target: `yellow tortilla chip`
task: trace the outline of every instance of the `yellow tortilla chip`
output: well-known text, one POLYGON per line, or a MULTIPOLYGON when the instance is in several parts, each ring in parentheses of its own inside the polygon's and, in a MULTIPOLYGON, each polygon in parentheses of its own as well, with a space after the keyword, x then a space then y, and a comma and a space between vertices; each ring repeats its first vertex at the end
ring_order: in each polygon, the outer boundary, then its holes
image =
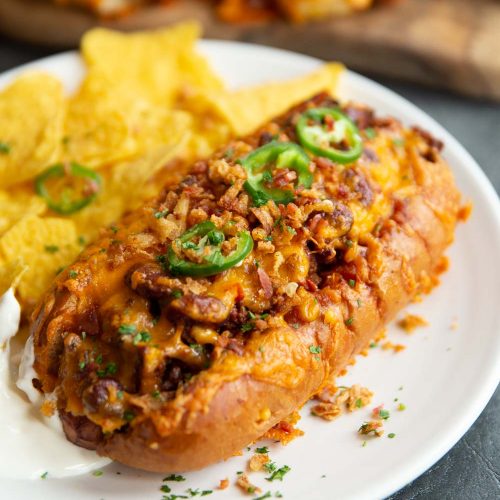
POLYGON ((0 187, 8 186, 32 178, 56 160, 61 146, 61 136, 65 107, 62 84, 54 77, 41 73, 32 73, 20 77, 0 93, 0 187))
POLYGON ((27 268, 21 277, 17 289, 18 295, 23 305, 31 306, 38 300, 54 279, 59 269, 71 263, 78 254, 81 249, 77 242, 77 234, 73 221, 60 218, 42 218, 31 215, 22 219, 4 234, 0 239, 0 264, 9 266, 16 262, 27 268))
POLYGON ((8 190, 0 190, 0 236, 19 220, 27 215, 40 215, 46 211, 46 204, 44 200, 35 194, 31 182, 29 185, 25 184, 13 187, 8 190))
POLYGON ((327 91, 334 93, 339 76, 344 68, 340 63, 328 63, 317 70, 305 76, 282 82, 269 83, 225 93, 205 92, 206 99, 210 100, 215 112, 219 113, 227 122, 238 137, 251 133, 259 126, 304 100, 322 91, 327 91))
POLYGON ((188 22, 165 29, 124 34, 120 32, 99 28, 91 30, 83 37, 81 47, 83 57, 91 71, 96 71, 103 80, 113 82, 113 88, 125 87, 138 98, 145 98, 157 104, 168 105, 173 103, 182 83, 219 88, 221 83, 209 69, 208 63, 194 54, 194 45, 200 34, 200 24, 188 22))
POLYGON ((23 265, 21 259, 16 260, 5 264, 0 261, 0 297, 10 288, 16 288, 21 278, 23 273, 27 270, 27 267, 23 265))

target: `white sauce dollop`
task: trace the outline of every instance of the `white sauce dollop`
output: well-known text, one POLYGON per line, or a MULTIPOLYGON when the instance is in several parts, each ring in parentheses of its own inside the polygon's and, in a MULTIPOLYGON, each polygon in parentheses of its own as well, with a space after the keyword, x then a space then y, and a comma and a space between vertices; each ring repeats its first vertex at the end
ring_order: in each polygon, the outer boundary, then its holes
POLYGON ((47 471, 50 477, 63 477, 79 475, 111 463, 109 459, 100 457, 94 452, 76 446, 66 440, 58 415, 46 417, 41 414, 40 407, 45 398, 32 386, 32 379, 37 377, 33 367, 34 356, 32 339, 28 338, 19 368, 19 377, 15 386, 10 356, 9 341, 18 332, 20 317, 20 307, 11 289, 0 297, 0 465, 0 477, 24 479, 36 479, 47 471), (26 394, 30 402, 25 397, 18 388, 26 394))

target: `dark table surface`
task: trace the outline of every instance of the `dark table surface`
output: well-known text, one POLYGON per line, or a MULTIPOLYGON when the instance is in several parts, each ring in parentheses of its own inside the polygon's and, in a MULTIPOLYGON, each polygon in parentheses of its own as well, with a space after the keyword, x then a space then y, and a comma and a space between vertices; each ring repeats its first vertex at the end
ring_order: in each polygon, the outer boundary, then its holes
MULTIPOLYGON (((446 500, 465 499, 500 499, 500 388, 497 389, 493 397, 479 418, 465 435, 444 457, 421 476, 392 496, 390 500, 414 499, 418 498, 446 500)), ((390 81, 381 81, 386 85, 411 101, 432 116, 459 140, 478 162, 498 192, 500 191, 500 104, 481 102, 443 92, 390 81)), ((10 41, 0 36, 0 72, 41 57, 51 54, 50 50, 25 45, 10 41)))

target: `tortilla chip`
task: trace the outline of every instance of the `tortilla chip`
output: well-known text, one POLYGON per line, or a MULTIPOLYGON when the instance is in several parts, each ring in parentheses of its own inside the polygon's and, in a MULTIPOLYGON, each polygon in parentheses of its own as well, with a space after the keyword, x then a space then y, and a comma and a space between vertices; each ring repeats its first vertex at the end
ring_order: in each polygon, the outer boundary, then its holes
POLYGON ((261 125, 276 116, 285 112, 291 107, 312 96, 322 91, 328 91, 334 94, 339 75, 343 70, 343 65, 336 63, 328 63, 317 70, 304 76, 282 82, 269 83, 225 93, 219 92, 205 92, 205 98, 211 102, 215 113, 223 117, 230 126, 235 135, 242 136, 249 134, 261 125))
POLYGON ((0 236, 19 220, 27 215, 40 215, 44 213, 46 209, 46 205, 45 201, 34 193, 32 183, 13 187, 8 190, 0 190, 0 236))
POLYGON ((42 73, 32 73, 21 76, 0 93, 0 187, 6 187, 29 179, 35 176, 56 160, 59 154, 61 143, 61 136, 65 107, 62 84, 55 77, 42 73))
POLYGON ((5 233, 0 239, 0 261, 9 266, 16 262, 27 267, 19 282, 17 290, 22 304, 29 306, 36 302, 54 279, 58 270, 72 262, 76 257, 81 249, 77 242, 77 235, 74 222, 70 220, 50 217, 46 218, 31 215, 23 218, 5 233))

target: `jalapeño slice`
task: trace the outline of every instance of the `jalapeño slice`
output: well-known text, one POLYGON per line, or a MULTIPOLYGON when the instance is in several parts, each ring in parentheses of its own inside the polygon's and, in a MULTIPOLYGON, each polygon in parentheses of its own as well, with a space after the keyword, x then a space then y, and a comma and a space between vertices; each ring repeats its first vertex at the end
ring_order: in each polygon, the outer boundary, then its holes
POLYGON ((274 170, 287 168, 296 172, 297 176, 295 187, 300 186, 311 188, 313 176, 309 169, 310 159, 298 144, 283 142, 271 142, 255 150, 239 161, 247 173, 247 180, 244 185, 256 206, 261 206, 272 200, 279 204, 287 204, 294 200, 294 192, 289 189, 283 189, 272 187, 273 175, 274 170))
POLYGON ((85 167, 74 162, 67 164, 57 164, 48 168, 35 178, 35 190, 38 195, 44 198, 49 208, 58 213, 64 215, 68 215, 77 212, 89 204, 96 197, 102 186, 101 176, 97 173, 85 167))
POLYGON ((205 277, 215 275, 240 263, 253 249, 253 239, 248 231, 242 231, 236 235, 237 240, 235 248, 228 255, 223 255, 222 246, 227 236, 210 221, 205 221, 195 225, 174 241, 169 249, 167 257, 170 270, 173 274, 196 277, 205 277), (192 250, 200 256, 198 263, 179 256, 183 250, 192 250))
POLYGON ((363 144, 361 136, 357 127, 346 115, 336 108, 314 108, 304 112, 299 119, 296 129, 299 140, 303 147, 318 156, 326 157, 338 163, 345 164, 353 162, 361 156, 363 149, 363 144))

